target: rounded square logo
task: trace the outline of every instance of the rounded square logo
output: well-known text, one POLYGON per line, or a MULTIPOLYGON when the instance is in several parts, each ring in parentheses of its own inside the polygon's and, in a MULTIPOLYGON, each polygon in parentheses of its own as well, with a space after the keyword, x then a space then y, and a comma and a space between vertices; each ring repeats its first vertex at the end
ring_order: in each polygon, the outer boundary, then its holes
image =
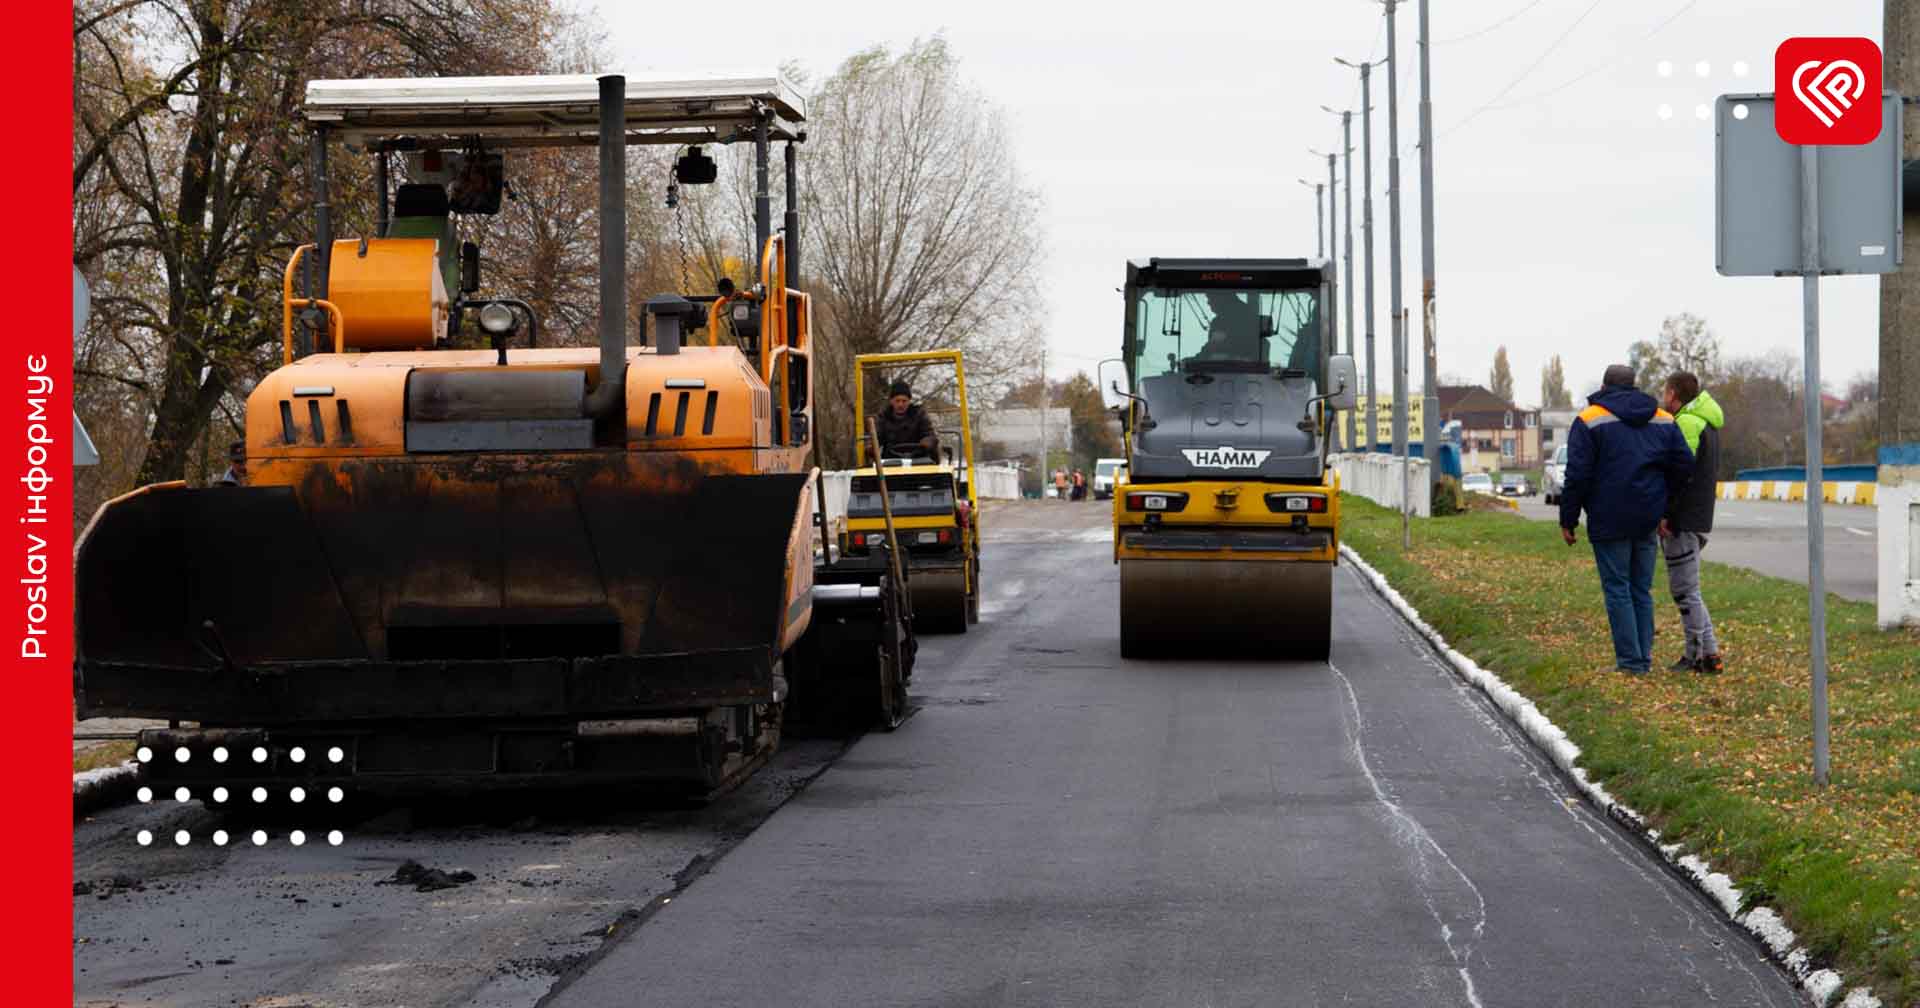
POLYGON ((1882 128, 1882 53, 1873 40, 1859 37, 1796 37, 1785 40, 1775 51, 1775 118, 1777 134, 1785 143, 1803 145, 1862 145, 1876 140, 1882 128))

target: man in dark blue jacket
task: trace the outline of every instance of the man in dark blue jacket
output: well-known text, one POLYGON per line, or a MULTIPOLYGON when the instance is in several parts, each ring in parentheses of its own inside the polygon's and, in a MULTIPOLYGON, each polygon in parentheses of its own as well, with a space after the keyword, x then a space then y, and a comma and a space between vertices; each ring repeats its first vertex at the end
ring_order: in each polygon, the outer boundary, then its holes
POLYGON ((1560 501, 1560 524, 1564 542, 1573 546, 1582 510, 1586 511, 1589 537, 1598 566, 1618 671, 1640 676, 1650 671, 1653 628, 1651 585, 1659 545, 1656 533, 1670 501, 1691 476, 1692 456, 1679 427, 1652 397, 1634 388, 1634 370, 1623 365, 1608 366, 1601 390, 1588 398, 1589 406, 1578 415, 1569 434, 1564 486, 1560 501))

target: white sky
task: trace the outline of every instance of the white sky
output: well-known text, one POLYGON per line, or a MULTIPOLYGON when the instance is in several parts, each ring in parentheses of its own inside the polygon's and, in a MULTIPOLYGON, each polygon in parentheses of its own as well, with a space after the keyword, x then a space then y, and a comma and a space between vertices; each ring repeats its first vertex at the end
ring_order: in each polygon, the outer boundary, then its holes
MULTIPOLYGON (((1636 339, 1653 338, 1664 315, 1687 311, 1705 317, 1730 354, 1801 348, 1801 288, 1797 279, 1721 278, 1713 268, 1713 132, 1693 111, 1721 93, 1771 91, 1773 49, 1789 35, 1881 35, 1881 2, 1863 0, 1432 0, 1439 371, 1485 383, 1496 345, 1508 346, 1518 400, 1533 405, 1546 358, 1561 353, 1576 398, 1636 339)), ((601 4, 613 48, 627 67, 690 68, 701 61, 732 67, 799 61, 817 80, 857 49, 944 32, 961 60, 966 79, 1007 111, 1024 173, 1046 198, 1042 267, 1052 372, 1059 378, 1119 352, 1124 259, 1145 256, 1300 256, 1315 252, 1315 195, 1297 179, 1324 180, 1326 163, 1307 151, 1338 152, 1339 120, 1319 107, 1358 108, 1358 76, 1331 59, 1385 56, 1382 8, 1369 0, 1279 0, 1157 5, 976 1, 965 6, 820 0, 806 4, 601 4)), ((1403 294, 1409 309, 1413 388, 1421 381, 1416 7, 1404 1, 1399 16, 1403 294)), ((1823 283, 1822 369, 1830 388, 1877 365, 1877 280, 1839 277, 1823 283)), ((1374 71, 1376 328, 1383 395, 1389 366, 1385 67, 1374 71)), ((1359 283, 1359 115, 1354 118, 1356 289, 1359 283)))

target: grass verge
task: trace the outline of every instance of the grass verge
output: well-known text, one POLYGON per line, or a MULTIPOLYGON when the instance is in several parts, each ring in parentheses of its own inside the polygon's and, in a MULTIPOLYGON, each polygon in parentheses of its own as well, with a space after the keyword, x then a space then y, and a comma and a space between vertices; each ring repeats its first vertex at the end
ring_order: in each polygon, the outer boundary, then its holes
POLYGON ((76 749, 73 756, 73 769, 76 774, 89 770, 118 765, 132 758, 135 750, 135 743, 131 741, 111 741, 99 745, 76 749))
POLYGON ((1888 1007, 1920 1005, 1920 631, 1879 631, 1871 605, 1828 596, 1831 785, 1823 790, 1812 785, 1807 595, 1804 585, 1709 562, 1702 579, 1728 670, 1718 677, 1662 671, 1679 653, 1684 639, 1660 572, 1656 575, 1655 675, 1635 679, 1616 673, 1592 554, 1584 541, 1569 549, 1552 526, 1497 512, 1414 520, 1413 551, 1402 553, 1399 514, 1352 495, 1342 495, 1342 536, 1459 649, 1525 693, 1583 749, 1581 764, 1617 797, 1647 816, 1665 840, 1681 842, 1734 878, 1750 899, 1781 911, 1818 963, 1839 969, 1849 985, 1869 985, 1888 1007))

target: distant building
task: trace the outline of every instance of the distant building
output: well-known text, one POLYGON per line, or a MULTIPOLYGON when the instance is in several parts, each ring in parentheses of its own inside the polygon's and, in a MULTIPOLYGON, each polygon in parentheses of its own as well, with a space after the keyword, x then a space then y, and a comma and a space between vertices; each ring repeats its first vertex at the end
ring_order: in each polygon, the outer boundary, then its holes
POLYGON ((1561 446, 1565 444, 1573 422, 1578 415, 1578 410, 1539 410, 1539 429, 1540 453, 1543 461, 1550 461, 1561 446))
POLYGON ((1523 409, 1478 385, 1438 387, 1438 400, 1443 420, 1460 422, 1463 471, 1472 472, 1530 468, 1544 464, 1540 429, 1541 411, 1523 409))
MULTIPOLYGON (((1032 407, 1003 407, 980 411, 976 440, 983 442, 997 442, 1014 451, 1023 453, 1037 450, 1040 442, 1042 417, 1040 409, 1032 407)), ((1050 407, 1043 412, 1048 451, 1071 452, 1073 447, 1071 410, 1065 407, 1050 407)))

